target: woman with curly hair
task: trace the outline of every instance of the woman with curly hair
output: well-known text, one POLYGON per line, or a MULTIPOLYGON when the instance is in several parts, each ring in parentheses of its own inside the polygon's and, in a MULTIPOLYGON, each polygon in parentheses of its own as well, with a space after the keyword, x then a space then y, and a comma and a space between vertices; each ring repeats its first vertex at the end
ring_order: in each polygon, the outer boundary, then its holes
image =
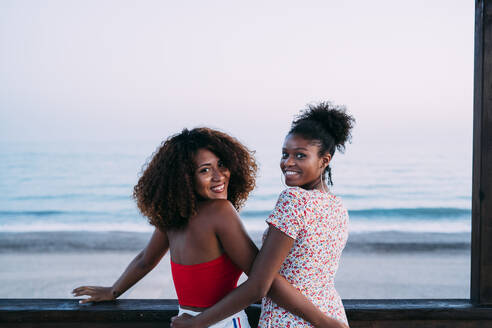
MULTIPOLYGON (((235 288, 242 272, 249 273, 258 250, 245 231, 237 212, 241 207, 254 187, 257 166, 251 152, 237 140, 224 133, 206 128, 198 128, 184 131, 167 139, 154 154, 135 187, 133 195, 140 210, 156 228, 147 246, 135 258, 112 287, 83 286, 73 289, 74 296, 89 295, 82 303, 114 300, 136 283, 155 267, 169 249, 171 260, 171 269, 180 307, 179 314, 196 315, 215 304, 235 288)), ((320 327, 330 327, 333 320, 327 317, 282 277, 276 274, 268 296, 287 309, 320 327)), ((250 327, 245 313, 239 309, 237 313, 231 313, 212 327, 250 327)))
POLYGON ((334 280, 340 257, 348 236, 348 214, 340 199, 329 191, 328 186, 332 184, 330 162, 336 150, 343 151, 346 142, 350 140, 354 118, 346 113, 344 108, 326 102, 315 105, 310 105, 292 123, 291 128, 284 141, 280 163, 280 168, 289 187, 281 193, 274 209, 267 219, 269 228, 262 247, 253 264, 247 281, 226 296, 212 307, 192 318, 185 315, 173 319, 172 328, 205 327, 263 297, 262 308, 259 326, 263 328, 304 327, 311 327, 310 323, 297 315, 275 299, 266 294, 279 273, 300 291, 323 312, 332 318, 340 326, 349 326, 341 299, 334 286, 334 280))

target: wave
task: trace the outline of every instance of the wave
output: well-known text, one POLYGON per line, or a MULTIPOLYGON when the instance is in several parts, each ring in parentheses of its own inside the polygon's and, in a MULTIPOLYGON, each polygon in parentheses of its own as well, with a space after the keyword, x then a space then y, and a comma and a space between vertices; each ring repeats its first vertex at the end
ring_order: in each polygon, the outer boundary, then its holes
POLYGON ((471 235, 465 232, 455 232, 451 233, 435 232, 419 232, 397 231, 394 230, 390 231, 384 231, 360 233, 350 235, 346 248, 347 251, 375 252, 394 253, 428 252, 439 251, 469 251, 471 235))
POLYGON ((241 217, 246 218, 252 217, 259 218, 263 218, 265 219, 270 215, 271 211, 271 210, 248 210, 244 211, 241 211, 240 214, 241 217))
POLYGON ((143 249, 148 241, 152 232, 99 232, 77 231, 65 231, 55 232, 49 231, 47 232, 22 232, 18 233, 8 232, 0 232, 0 253, 15 252, 32 252, 36 253, 43 252, 79 252, 102 251, 134 251, 143 249))
POLYGON ((470 243, 464 242, 457 242, 453 243, 348 243, 344 251, 353 252, 365 252, 394 253, 405 253, 424 252, 447 251, 470 251, 470 243))
POLYGON ((110 195, 104 194, 106 195, 88 194, 62 194, 58 195, 37 195, 19 196, 10 198, 10 200, 20 201, 33 200, 82 200, 92 199, 100 201, 114 200, 120 201, 121 200, 128 200, 132 198, 131 195, 110 195))
MULTIPOLYGON (((85 230, 96 231, 146 231, 150 228, 144 223, 146 221, 137 210, 124 209, 126 210, 90 211, 45 210, 29 211, 0 211, 0 232, 15 231, 81 231, 85 230)), ((390 209, 374 208, 370 209, 349 210, 350 222, 349 227, 350 233, 359 233, 379 231, 438 232, 452 233, 457 232, 470 232, 470 223, 471 211, 467 209, 453 208, 396 208, 390 209)), ((272 210, 251 210, 245 209, 240 215, 247 230, 251 232, 262 231, 267 227, 265 220, 270 214, 272 210)))
POLYGON ((471 209, 455 208, 434 207, 436 208, 374 208, 370 209, 348 210, 350 217, 364 217, 368 218, 377 217, 394 217, 417 218, 435 219, 438 218, 456 218, 460 217, 471 216, 471 209))
POLYGON ((146 232, 151 231, 154 229, 151 225, 144 222, 101 222, 93 223, 83 222, 74 223, 56 222, 42 222, 20 223, 0 225, 0 233, 25 233, 48 232, 60 232, 75 231, 80 232, 84 231, 93 232, 109 232, 113 231, 124 232, 146 232))
MULTIPOLYGON (((25 232, 0 232, 0 253, 23 252, 31 253, 48 252, 82 252, 105 251, 135 251, 143 249, 147 243, 152 233, 151 229, 138 232, 134 231, 51 231, 25 232)), ((345 251, 351 252, 369 252, 400 253, 433 252, 442 251, 446 252, 469 251, 470 247, 470 235, 465 233, 455 233, 451 234, 439 233, 413 233, 389 231, 390 232, 366 233, 350 236, 345 251)), ((260 247, 261 239, 261 233, 255 233, 251 235, 256 244, 260 247)))
POLYGON ((40 210, 38 211, 0 211, 0 217, 5 216, 9 217, 16 216, 29 216, 40 217, 51 216, 72 215, 84 215, 84 216, 103 215, 111 214, 112 213, 103 212, 81 211, 72 211, 50 210, 40 210))
MULTIPOLYGON (((436 207, 432 208, 375 208, 352 210, 348 210, 350 218, 402 218, 400 217, 409 218, 423 218, 427 219, 446 218, 462 218, 467 216, 471 216, 471 209, 455 208, 436 207)), ((247 210, 240 213, 241 217, 261 217, 265 218, 269 216, 272 210, 247 210)))

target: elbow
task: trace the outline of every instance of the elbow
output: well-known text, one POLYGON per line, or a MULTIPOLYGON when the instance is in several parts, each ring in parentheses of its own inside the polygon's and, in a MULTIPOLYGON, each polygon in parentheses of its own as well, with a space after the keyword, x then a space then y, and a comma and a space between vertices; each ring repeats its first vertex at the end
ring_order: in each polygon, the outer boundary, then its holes
POLYGON ((258 281, 255 281, 252 287, 252 289, 254 292, 254 296, 255 300, 253 301, 256 301, 266 296, 267 296, 271 286, 271 282, 267 281, 262 281, 256 280, 258 281))
POLYGON ((136 261, 136 266, 139 270, 146 271, 150 271, 154 266, 155 265, 147 260, 146 259, 143 252, 142 252, 137 256, 136 261))
POLYGON ((142 271, 149 271, 154 267, 149 263, 147 263, 143 261, 139 261, 137 264, 138 269, 142 271))

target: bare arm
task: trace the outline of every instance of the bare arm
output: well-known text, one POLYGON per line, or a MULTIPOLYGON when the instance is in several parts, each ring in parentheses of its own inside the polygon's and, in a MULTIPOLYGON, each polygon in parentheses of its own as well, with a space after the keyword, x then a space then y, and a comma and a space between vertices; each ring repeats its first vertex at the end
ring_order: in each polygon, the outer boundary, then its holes
POLYGON ((248 280, 226 296, 219 302, 196 317, 181 321, 180 318, 173 321, 173 327, 206 327, 227 317, 243 309, 267 294, 276 302, 286 309, 319 327, 344 327, 341 323, 325 315, 302 294, 282 277, 277 273, 293 244, 294 240, 275 228, 270 226, 269 233, 261 250, 258 254, 256 247, 245 231, 235 210, 233 214, 228 214, 228 219, 221 218, 217 228, 217 234, 226 252, 233 261, 250 276, 248 280))
POLYGON ((169 248, 169 243, 166 233, 163 232, 156 228, 147 246, 133 259, 119 278, 113 285, 112 287, 90 286, 82 286, 74 289, 72 292, 75 297, 85 295, 91 296, 88 298, 81 301, 79 303, 95 302, 109 300, 114 300, 130 288, 141 279, 157 265, 169 248))

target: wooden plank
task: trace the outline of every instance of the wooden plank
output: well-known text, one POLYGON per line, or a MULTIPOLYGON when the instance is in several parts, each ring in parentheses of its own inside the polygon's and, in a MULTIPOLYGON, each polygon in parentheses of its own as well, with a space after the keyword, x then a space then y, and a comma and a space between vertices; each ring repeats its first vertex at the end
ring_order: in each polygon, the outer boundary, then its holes
POLYGON ((394 299, 390 300, 345 300, 344 303, 348 319, 354 321, 374 321, 385 320, 392 321, 425 320, 492 320, 492 308, 485 306, 478 306, 474 305, 468 300, 446 299, 423 299, 409 300, 394 299))
POLYGON ((481 273, 480 304, 492 304, 492 1, 488 0, 484 4, 483 27, 483 40, 484 44, 483 55, 483 72, 482 129, 482 143, 481 147, 482 155, 480 191, 480 208, 482 228, 481 273))
POLYGON ((12 323, 6 323, 1 325, 2 328, 136 328, 168 328, 170 327, 168 322, 138 322, 140 321, 132 322, 133 321, 124 322, 118 321, 120 322, 90 322, 88 325, 88 322, 34 322, 12 323))
POLYGON ((492 304, 492 0, 476 0, 475 42, 474 113, 473 156, 472 218, 472 238, 471 249, 472 253, 471 268, 471 299, 474 304, 492 304))
MULTIPOLYGON (((97 322, 104 322, 103 326, 106 327, 110 323, 123 327, 131 327, 136 322, 152 326, 165 327, 172 317, 178 314, 178 300, 144 299, 134 300, 128 299, 106 302, 80 305, 76 299, 0 299, 0 326, 10 322, 18 324, 23 323, 27 325, 34 322, 38 324, 45 322, 52 324, 59 322, 67 324, 71 327, 73 322, 91 322, 91 327, 97 322)), ((261 307, 257 305, 253 305, 246 309, 251 326, 256 327, 258 323, 261 307)))
POLYGON ((122 311, 136 311, 151 310, 164 311, 177 310, 179 302, 175 299, 122 299, 114 301, 110 301, 97 303, 79 304, 77 299, 14 299, 8 298, 6 299, 0 299, 0 313, 10 311, 48 311, 87 312, 122 311))
MULTIPOLYGON (((72 323, 76 322, 95 323, 101 323, 124 326, 129 322, 146 324, 154 322, 164 326, 168 324, 171 317, 177 314, 178 306, 176 300, 133 300, 129 299, 95 304, 83 305, 78 304, 77 300, 67 299, 0 299, 0 326, 9 323, 23 324, 36 323, 72 323)), ((454 320, 459 321, 488 321, 492 328, 492 307, 473 305, 468 299, 458 300, 454 299, 431 300, 343 300, 350 323, 373 321, 407 322, 412 321, 433 322, 454 320)), ((255 327, 260 313, 260 305, 252 305, 246 310, 251 322, 255 327)))
MULTIPOLYGON (((350 327, 353 328, 479 328, 490 327, 490 321, 368 321, 360 322, 350 322, 350 327)), ((2 328, 89 328, 132 328, 136 327, 141 328, 169 328, 169 324, 156 322, 152 323, 128 322, 124 323, 120 322, 116 323, 102 322, 103 323, 93 322, 89 324, 82 322, 68 322, 66 323, 29 323, 17 324, 13 323, 2 325, 2 328)))
POLYGON ((472 178, 472 215, 471 258, 470 297, 473 304, 480 304, 480 263, 481 253, 480 242, 481 238, 480 217, 480 199, 479 195, 480 181, 481 146, 482 96, 482 89, 483 73, 482 69, 483 53, 483 0, 475 0, 475 32, 474 67, 474 92, 473 127, 473 155, 472 178))
POLYGON ((152 321, 169 322, 170 318, 178 313, 178 305, 177 300, 119 300, 115 301, 80 305, 76 299, 4 299, 0 301, 0 322, 78 322, 104 321, 117 322, 124 322, 137 321, 141 322, 152 321))
POLYGON ((478 328, 491 327, 491 321, 469 321, 465 320, 453 321, 440 320, 438 321, 361 321, 351 322, 350 325, 351 328, 478 328))

